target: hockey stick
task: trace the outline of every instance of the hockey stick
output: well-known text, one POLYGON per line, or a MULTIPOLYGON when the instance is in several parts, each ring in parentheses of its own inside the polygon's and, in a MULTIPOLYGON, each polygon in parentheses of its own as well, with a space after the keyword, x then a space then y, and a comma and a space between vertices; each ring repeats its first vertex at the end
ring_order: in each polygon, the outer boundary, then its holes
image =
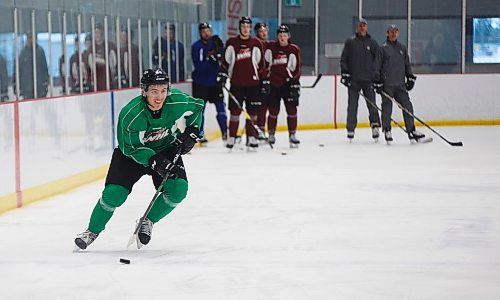
MULTIPOLYGON (((377 106, 376 103, 374 103, 370 100, 360 91, 358 93, 364 98, 366 102, 381 112, 382 112, 382 109, 377 106)), ((404 131, 404 132, 408 134, 408 131, 396 121, 391 117, 391 121, 398 127, 404 131)))
POLYGON ((301 88, 314 88, 322 77, 324 75, 322 74, 320 72, 315 80, 312 85, 306 86, 301 86, 301 88))
MULTIPOLYGON (((170 173, 171 172, 167 172, 164 178, 161 183, 156 190, 156 192, 153 197, 145 212, 144 213, 137 223, 134 231, 132 236, 131 236, 127 245, 127 249, 128 248, 137 240, 138 236, 138 232, 142 224, 146 218, 153 206, 156 200, 159 195, 163 190, 163 186, 166 181, 168 180, 170 173)), ((175 165, 177 161, 181 155, 179 149, 171 162, 175 165)))
MULTIPOLYGON (((238 107, 239 109, 243 111, 246 118, 251 124, 254 128, 259 136, 261 138, 265 139, 265 136, 263 131, 257 126, 255 124, 251 118, 251 117, 245 108, 243 108, 241 104, 238 101, 238 100, 230 90, 224 85, 223 86, 223 87, 228 93, 230 97, 238 107)), ((274 149, 273 145, 270 143, 268 139, 267 138, 268 145, 273 149, 274 149)))
POLYGON ((392 97, 384 91, 381 91, 381 95, 382 94, 393 102, 402 110, 417 120, 426 127, 442 139, 447 143, 452 146, 463 146, 463 144, 461 141, 457 142, 452 142, 448 140, 427 124, 404 107, 392 97))

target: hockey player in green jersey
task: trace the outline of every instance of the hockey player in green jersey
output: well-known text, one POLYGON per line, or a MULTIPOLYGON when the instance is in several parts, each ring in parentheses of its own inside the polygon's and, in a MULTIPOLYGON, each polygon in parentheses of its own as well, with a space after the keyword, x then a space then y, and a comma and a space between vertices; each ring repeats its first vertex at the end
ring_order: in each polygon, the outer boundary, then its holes
POLYGON ((199 130, 203 115, 204 101, 190 96, 177 90, 171 89, 169 79, 166 73, 162 69, 153 70, 149 69, 144 72, 141 80, 142 94, 132 100, 120 111, 117 129, 118 146, 113 153, 103 192, 93 210, 87 230, 76 236, 75 243, 78 249, 86 249, 104 229, 116 208, 122 205, 131 191, 134 184, 144 175, 151 175, 156 189, 162 182, 167 173, 168 177, 163 184, 163 191, 157 198, 149 213, 139 229, 137 242, 138 248, 149 243, 151 236, 153 224, 159 221, 167 215, 185 198, 188 188, 187 178, 181 156, 175 163, 172 162, 177 153, 184 154, 188 153, 198 141, 200 134, 199 130))

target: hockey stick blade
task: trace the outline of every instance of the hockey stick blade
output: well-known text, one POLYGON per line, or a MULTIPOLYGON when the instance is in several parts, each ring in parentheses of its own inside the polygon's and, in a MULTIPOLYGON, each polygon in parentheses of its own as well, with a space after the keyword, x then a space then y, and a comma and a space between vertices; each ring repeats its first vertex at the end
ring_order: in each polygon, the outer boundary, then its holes
POLYGON ((312 85, 308 86, 301 86, 301 88, 314 88, 322 77, 324 75, 320 73, 319 73, 316 79, 313 83, 312 85))
POLYGON ((127 249, 131 247, 129 246, 132 246, 136 240, 137 238, 137 234, 134 233, 130 238, 127 244, 127 249))

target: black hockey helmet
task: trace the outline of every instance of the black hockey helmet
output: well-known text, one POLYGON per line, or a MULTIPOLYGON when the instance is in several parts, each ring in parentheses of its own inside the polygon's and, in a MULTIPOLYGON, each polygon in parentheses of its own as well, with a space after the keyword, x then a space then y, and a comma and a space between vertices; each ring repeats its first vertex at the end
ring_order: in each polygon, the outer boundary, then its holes
POLYGON ((198 27, 199 32, 200 32, 204 29, 208 29, 207 28, 211 29, 211 25, 207 22, 203 22, 199 24, 198 27))
POLYGON ((170 82, 169 78, 167 74, 163 69, 159 68, 155 70, 151 69, 148 69, 144 71, 141 79, 141 86, 144 91, 147 91, 149 86, 152 85, 161 85, 165 84, 168 85, 168 89, 170 92, 170 82))
POLYGON ((281 33, 285 33, 290 34, 290 31, 288 26, 286 25, 280 25, 277 30, 277 34, 281 33))
POLYGON ((250 17, 246 16, 242 16, 240 20, 239 21, 239 26, 241 26, 243 24, 250 24, 251 26, 252 22, 252 21, 250 17))
POLYGON ((260 22, 259 22, 255 24, 254 28, 254 32, 257 33, 259 32, 257 31, 261 28, 267 28, 267 24, 260 22))

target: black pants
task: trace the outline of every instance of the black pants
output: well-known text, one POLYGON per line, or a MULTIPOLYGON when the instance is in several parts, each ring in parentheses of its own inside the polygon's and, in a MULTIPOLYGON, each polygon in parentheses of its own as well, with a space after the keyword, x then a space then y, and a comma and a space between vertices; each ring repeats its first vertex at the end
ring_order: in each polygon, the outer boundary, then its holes
MULTIPOLYGON (((389 95, 395 99, 403 107, 409 111, 413 114, 413 107, 411 102, 407 91, 404 85, 400 86, 388 86, 384 87, 384 91, 389 95)), ((393 102, 388 98, 382 95, 382 125, 383 131, 391 131, 391 121, 393 102)), ((407 131, 414 131, 414 118, 407 113, 403 111, 403 116, 405 124, 407 131)))
MULTIPOLYGON (((357 120, 359 93, 361 89, 363 93, 371 102, 375 103, 375 93, 372 87, 372 83, 368 81, 353 81, 351 86, 348 89, 348 96, 347 119, 347 131, 354 131, 357 125, 357 120)), ((366 103, 369 113, 370 126, 380 126, 380 118, 377 109, 368 103, 366 103)))
MULTIPOLYGON (((113 153, 111 162, 106 179, 105 185, 112 184, 123 186, 131 192, 134 185, 142 176, 147 175, 152 176, 153 183, 156 189, 161 184, 163 180, 160 175, 149 167, 143 166, 127 156, 125 156, 119 148, 115 148, 113 153)), ((176 155, 176 151, 175 147, 172 147, 162 151, 162 152, 169 160, 173 160, 174 156, 176 155)), ((181 169, 177 177, 187 180, 185 169, 181 169)), ((182 157, 179 157, 175 165, 184 166, 182 159, 182 157)))

